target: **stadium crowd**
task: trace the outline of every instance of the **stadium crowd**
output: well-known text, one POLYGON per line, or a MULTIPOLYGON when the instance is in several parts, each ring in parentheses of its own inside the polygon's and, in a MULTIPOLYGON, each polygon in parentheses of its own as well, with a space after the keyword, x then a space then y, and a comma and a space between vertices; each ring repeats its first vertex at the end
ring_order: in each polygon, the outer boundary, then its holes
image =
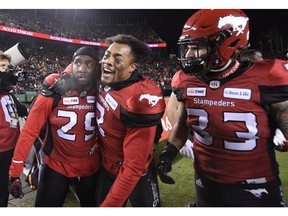
MULTIPOLYGON (((71 61, 71 57, 65 53, 61 53, 60 50, 48 50, 45 48, 41 47, 39 48, 31 48, 30 50, 32 54, 30 60, 16 68, 17 71, 23 72, 23 81, 19 82, 14 87, 14 93, 21 93, 24 91, 39 91, 41 85, 43 81, 46 76, 52 73, 59 72, 63 71, 66 67, 71 61)), ((170 85, 172 77, 177 69, 177 59, 169 59, 155 56, 143 61, 139 68, 143 73, 146 76, 153 81, 159 86, 170 85)), ((0 44, 0 50, 4 51, 8 48, 3 48, 2 43, 0 44)))
MULTIPOLYGON (((67 21, 62 21, 55 19, 47 19, 47 17, 40 16, 26 12, 22 10, 13 10, 13 14, 10 10, 1 10, 0 17, 1 25, 32 31, 69 38, 74 38, 92 41, 103 41, 107 37, 119 33, 131 34, 134 36, 147 43, 158 43, 163 41, 151 28, 144 23, 140 25, 136 22, 135 24, 120 25, 114 24, 99 25, 99 24, 94 25, 81 22, 67 21)), ((63 71, 67 65, 71 62, 71 52, 67 52, 63 47, 59 47, 56 45, 51 48, 50 45, 42 44, 38 46, 34 39, 34 41, 27 45, 31 54, 31 59, 15 69, 18 71, 23 71, 23 81, 14 86, 14 93, 22 93, 26 91, 39 91, 41 84, 46 76, 52 73, 63 71)), ((167 56, 161 55, 154 47, 152 58, 143 60, 139 68, 143 74, 160 86, 170 85, 172 77, 179 68, 177 68, 177 58, 168 59, 167 56)), ((5 37, 5 39, 0 41, 0 50, 3 52, 18 42, 10 37, 5 37)))
POLYGON ((117 24, 117 22, 113 23, 113 20, 109 20, 106 24, 97 24, 75 21, 69 21, 65 20, 53 19, 42 16, 35 13, 31 16, 31 12, 26 12, 22 10, 16 11, 18 10, 1 10, 0 17, 1 22, 0 23, 2 25, 36 32, 40 32, 46 34, 73 39, 77 38, 78 39, 93 41, 102 41, 107 37, 120 33, 131 34, 146 43, 158 43, 163 41, 145 22, 139 23, 136 19, 130 22, 132 24, 117 24))

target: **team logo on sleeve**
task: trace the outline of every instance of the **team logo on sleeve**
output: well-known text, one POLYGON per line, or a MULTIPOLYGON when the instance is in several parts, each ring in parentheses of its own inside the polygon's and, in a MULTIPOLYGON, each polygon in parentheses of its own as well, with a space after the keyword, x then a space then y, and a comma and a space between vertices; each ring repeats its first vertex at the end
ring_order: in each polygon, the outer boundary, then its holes
POLYGON ((284 66, 287 71, 288 71, 288 63, 285 63, 284 66))
POLYGON ((149 104, 152 106, 150 107, 155 107, 161 98, 162 100, 163 98, 164 97, 159 97, 155 95, 147 94, 141 94, 140 98, 139 99, 141 102, 143 99, 147 99, 149 104))

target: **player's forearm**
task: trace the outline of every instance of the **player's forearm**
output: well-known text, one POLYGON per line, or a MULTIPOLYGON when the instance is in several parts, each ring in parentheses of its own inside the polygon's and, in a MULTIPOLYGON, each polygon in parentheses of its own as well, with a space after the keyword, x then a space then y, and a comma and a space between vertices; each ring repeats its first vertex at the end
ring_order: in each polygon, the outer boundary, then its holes
POLYGON ((171 131, 168 139, 178 150, 182 148, 182 147, 185 143, 188 137, 189 132, 189 128, 186 123, 187 115, 185 107, 183 103, 179 103, 178 111, 177 116, 177 121, 175 125, 173 127, 171 131))
POLYGON ((188 137, 189 133, 189 128, 185 125, 176 124, 173 128, 170 134, 168 139, 178 150, 182 148, 186 141, 188 137))
POLYGON ((288 138, 288 101, 284 101, 286 102, 282 102, 276 103, 271 105, 271 109, 272 115, 276 123, 278 128, 281 130, 287 140, 288 138))

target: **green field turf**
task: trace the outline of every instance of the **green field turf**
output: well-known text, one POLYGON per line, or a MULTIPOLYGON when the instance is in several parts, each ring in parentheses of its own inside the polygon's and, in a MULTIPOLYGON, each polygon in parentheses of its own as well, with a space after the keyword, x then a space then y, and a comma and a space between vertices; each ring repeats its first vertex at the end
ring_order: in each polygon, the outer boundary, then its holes
MULTIPOLYGON (((161 203, 162 207, 186 207, 189 202, 195 201, 194 181, 193 168, 193 161, 189 159, 184 158, 178 155, 173 165, 173 169, 170 174, 174 178, 176 182, 174 185, 170 185, 164 184, 159 180, 160 193, 161 203)), ((288 193, 288 154, 286 153, 277 152, 276 154, 279 165, 280 173, 284 190, 284 193, 287 201, 288 193)), ((80 207, 75 197, 69 192, 64 207, 80 207)), ((19 204, 20 207, 30 207, 34 205, 34 198, 31 199, 19 204)), ((159 143, 159 150, 155 154, 157 159, 160 151, 163 147, 163 143, 159 143)), ((262 166, 260 161, 259 164, 255 164, 255 166, 262 166)))
MULTIPOLYGON (((195 195, 194 185, 193 162, 192 160, 184 158, 178 155, 172 169, 172 171, 168 174, 173 177, 176 182, 174 185, 168 185, 163 183, 159 180, 160 193, 161 197, 161 202, 163 207, 185 207, 189 202, 193 202, 196 200, 195 195)), ((277 160, 279 164, 280 176, 282 183, 286 200, 287 202, 288 196, 288 153, 276 152, 277 160)), ((255 166, 262 166, 260 161, 259 164, 255 164, 255 166)), ((164 145, 160 143, 160 149, 162 149, 161 145, 164 145)), ((159 154, 159 151, 156 153, 159 154)))

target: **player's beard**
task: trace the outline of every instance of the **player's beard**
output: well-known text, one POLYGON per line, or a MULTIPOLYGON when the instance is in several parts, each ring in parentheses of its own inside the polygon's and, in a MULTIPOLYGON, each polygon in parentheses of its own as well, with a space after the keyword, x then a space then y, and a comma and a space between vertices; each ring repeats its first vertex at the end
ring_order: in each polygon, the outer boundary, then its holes
MULTIPOLYGON (((87 77, 87 81, 85 82, 83 82, 78 79, 76 79, 77 87, 78 92, 81 92, 86 91, 91 89, 93 85, 92 86, 94 79, 90 78, 92 77, 87 77)), ((93 84, 96 85, 96 84, 97 83, 93 84)))

